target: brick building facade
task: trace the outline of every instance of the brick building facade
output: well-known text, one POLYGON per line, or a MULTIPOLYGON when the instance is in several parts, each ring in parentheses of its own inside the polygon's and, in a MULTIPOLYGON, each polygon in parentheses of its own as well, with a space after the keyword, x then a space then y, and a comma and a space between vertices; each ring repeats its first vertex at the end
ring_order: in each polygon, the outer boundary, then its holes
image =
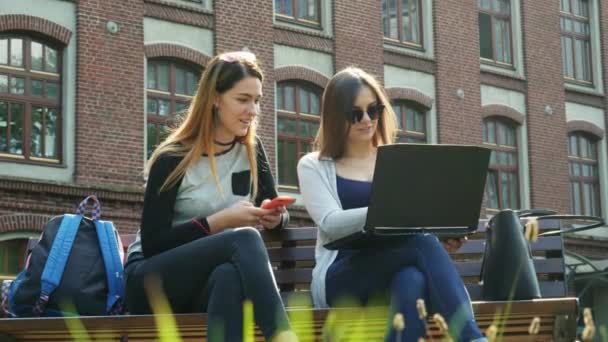
MULTIPOLYGON (((97 194, 103 204, 103 217, 113 221, 122 232, 134 232, 138 227, 143 197, 143 168, 148 151, 164 132, 164 118, 186 105, 191 93, 190 77, 197 77, 209 58, 218 52, 247 49, 257 54, 265 73, 259 130, 282 192, 298 196, 294 173, 297 156, 308 151, 318 123, 320 93, 332 74, 351 64, 364 68, 382 81, 401 116, 400 140, 434 143, 483 144, 497 150, 486 200, 487 213, 499 208, 551 208, 563 213, 575 212, 602 215, 608 212, 608 161, 605 135, 608 100, 608 5, 600 0, 465 0, 368 1, 364 0, 263 0, 241 1, 207 0, 0 0, 0 233, 3 241, 18 240, 37 234, 47 217, 71 211, 86 194, 97 194)), ((593 255, 608 254, 606 236, 587 236, 570 243, 577 250, 584 251, 585 239, 594 239, 593 255)), ((293 224, 307 224, 307 217, 301 205, 292 208, 293 224)))

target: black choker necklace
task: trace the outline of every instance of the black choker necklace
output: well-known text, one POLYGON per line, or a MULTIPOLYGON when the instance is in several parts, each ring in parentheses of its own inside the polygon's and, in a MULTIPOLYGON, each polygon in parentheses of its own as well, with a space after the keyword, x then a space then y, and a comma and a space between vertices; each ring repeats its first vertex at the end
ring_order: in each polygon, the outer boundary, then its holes
POLYGON ((234 140, 228 143, 218 142, 220 141, 214 140, 215 145, 216 144, 222 146, 230 146, 234 144, 236 140, 235 138, 234 140))

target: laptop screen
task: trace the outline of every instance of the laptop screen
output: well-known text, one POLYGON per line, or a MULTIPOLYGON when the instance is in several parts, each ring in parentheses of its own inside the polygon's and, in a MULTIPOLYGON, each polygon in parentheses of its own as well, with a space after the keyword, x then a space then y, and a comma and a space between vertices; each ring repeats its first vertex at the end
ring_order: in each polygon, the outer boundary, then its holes
POLYGON ((477 146, 452 145, 395 144, 393 145, 379 146, 366 225, 366 229, 383 228, 395 228, 444 227, 452 229, 460 227, 464 228, 477 227, 483 198, 487 172, 491 150, 477 146))

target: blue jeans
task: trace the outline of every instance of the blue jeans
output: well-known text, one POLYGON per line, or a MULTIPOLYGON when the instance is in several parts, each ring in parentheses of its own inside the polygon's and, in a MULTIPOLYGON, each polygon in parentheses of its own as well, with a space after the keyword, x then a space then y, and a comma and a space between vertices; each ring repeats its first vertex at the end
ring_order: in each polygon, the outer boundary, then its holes
MULTIPOLYGON (((403 332, 403 341, 415 341, 425 335, 424 324, 418 317, 415 301, 420 298, 424 299, 430 314, 438 311, 447 321, 453 338, 458 341, 469 341, 483 337, 475 321, 468 293, 448 254, 434 235, 423 234, 410 237, 402 241, 379 247, 356 250, 342 250, 329 268, 326 277, 326 296, 329 306, 336 306, 342 298, 356 299, 363 305, 374 304, 374 298, 390 299, 392 314, 399 311, 405 316, 406 328, 403 332)), ((386 341, 395 341, 394 332, 391 327, 386 337, 386 341)))

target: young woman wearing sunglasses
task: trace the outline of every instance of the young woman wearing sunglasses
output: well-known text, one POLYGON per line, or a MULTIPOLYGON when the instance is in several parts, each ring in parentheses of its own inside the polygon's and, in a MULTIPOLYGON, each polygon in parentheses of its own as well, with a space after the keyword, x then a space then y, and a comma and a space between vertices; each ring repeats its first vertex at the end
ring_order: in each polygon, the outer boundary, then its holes
POLYGON ((136 241, 129 247, 127 263, 125 267, 128 310, 135 315, 151 313, 150 298, 161 294, 147 292, 147 283, 154 278, 158 279, 174 313, 208 312, 208 341, 243 341, 243 300, 252 300, 255 320, 268 341, 298 341, 291 329, 271 269, 264 243, 256 228, 280 229, 286 225, 288 217, 283 205, 274 209, 259 208, 277 195, 264 149, 255 134, 256 117, 259 113, 263 76, 254 55, 247 52, 235 52, 217 55, 207 65, 185 119, 155 150, 147 164, 147 180, 140 233, 136 241))
MULTIPOLYGON (((423 298, 432 311, 440 313, 447 319, 456 341, 485 341, 474 319, 469 296, 445 249, 435 236, 427 234, 416 235, 403 241, 360 249, 332 251, 323 247, 326 243, 361 230, 365 223, 377 150, 378 145, 393 143, 396 131, 396 118, 384 91, 372 76, 357 68, 348 68, 336 74, 329 82, 323 95, 322 122, 315 141, 317 151, 304 156, 298 164, 299 184, 304 203, 311 217, 319 228, 316 247, 316 265, 313 272, 312 293, 316 307, 351 305, 353 300, 362 305, 380 304, 375 300, 390 302, 391 315, 397 312, 404 314, 406 325, 403 341, 415 341, 425 335, 424 323, 417 317, 416 300, 423 298)), ((386 341, 395 341, 395 332, 391 328, 386 335, 386 341)))

